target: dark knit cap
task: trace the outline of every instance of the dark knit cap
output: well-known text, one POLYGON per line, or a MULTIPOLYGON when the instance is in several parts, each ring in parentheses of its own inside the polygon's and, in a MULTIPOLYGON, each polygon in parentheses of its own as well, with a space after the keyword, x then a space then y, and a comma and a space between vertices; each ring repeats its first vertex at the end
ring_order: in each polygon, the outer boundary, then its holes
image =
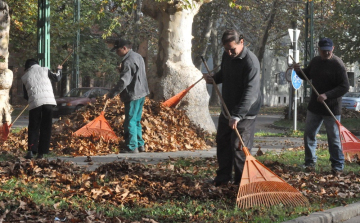
POLYGON ((25 70, 29 69, 30 67, 36 64, 39 64, 37 60, 35 59, 30 59, 26 60, 25 66, 25 70))

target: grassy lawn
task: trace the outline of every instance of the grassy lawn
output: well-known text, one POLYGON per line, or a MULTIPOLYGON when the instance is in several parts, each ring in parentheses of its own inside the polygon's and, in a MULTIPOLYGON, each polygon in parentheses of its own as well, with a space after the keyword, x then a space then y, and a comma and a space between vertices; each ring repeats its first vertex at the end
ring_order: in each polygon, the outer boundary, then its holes
MULTIPOLYGON (((342 119, 341 121, 341 125, 342 125, 350 131, 360 131, 360 119, 352 118, 348 119, 342 119)), ((279 120, 274 122, 273 125, 275 126, 291 129, 295 128, 294 127, 294 121, 292 120, 285 119, 281 119, 279 120)), ((297 122, 297 129, 302 130, 302 132, 305 128, 305 123, 303 122, 297 122)), ((320 130, 321 131, 326 131, 325 127, 323 124, 320 130)))

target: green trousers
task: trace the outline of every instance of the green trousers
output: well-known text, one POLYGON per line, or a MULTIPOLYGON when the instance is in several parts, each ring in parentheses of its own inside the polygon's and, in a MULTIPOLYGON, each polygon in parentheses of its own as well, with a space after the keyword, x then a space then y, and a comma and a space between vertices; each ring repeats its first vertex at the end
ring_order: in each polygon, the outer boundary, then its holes
POLYGON ((145 99, 145 97, 143 97, 143 98, 125 103, 125 111, 124 132, 125 142, 127 147, 132 150, 134 150, 139 147, 144 145, 144 141, 142 137, 142 127, 140 122, 141 120, 142 112, 145 99))

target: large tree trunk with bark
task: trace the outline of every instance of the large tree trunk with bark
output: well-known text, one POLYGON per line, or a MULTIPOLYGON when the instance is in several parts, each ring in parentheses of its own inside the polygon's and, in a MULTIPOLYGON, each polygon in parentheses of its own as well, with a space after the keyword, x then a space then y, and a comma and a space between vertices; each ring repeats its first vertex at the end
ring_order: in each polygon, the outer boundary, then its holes
POLYGON ((9 94, 13 79, 13 72, 8 69, 8 58, 9 54, 8 50, 9 40, 10 20, 9 9, 8 5, 4 2, 0 0, 0 125, 6 122, 9 124, 11 123, 11 114, 12 108, 9 102, 9 94))
MULTIPOLYGON (((157 61, 157 72, 148 76, 151 94, 153 99, 158 100, 165 100, 170 98, 177 94, 191 85, 202 77, 202 73, 194 65, 191 57, 192 25, 193 19, 199 8, 202 3, 200 2, 192 1, 192 8, 183 7, 179 2, 175 3, 157 2, 153 0, 144 0, 142 11, 147 15, 157 20, 159 24, 159 37, 157 61)), ((185 111, 190 120, 204 129, 209 132, 215 132, 216 130, 208 109, 209 96, 206 89, 206 85, 205 81, 201 81, 191 89, 178 105, 178 108, 185 111)))

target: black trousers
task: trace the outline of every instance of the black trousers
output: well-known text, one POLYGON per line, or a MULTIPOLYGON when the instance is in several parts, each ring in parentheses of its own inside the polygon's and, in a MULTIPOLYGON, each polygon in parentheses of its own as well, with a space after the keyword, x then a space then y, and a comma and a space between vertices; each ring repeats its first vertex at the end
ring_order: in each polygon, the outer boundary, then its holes
MULTIPOLYGON (((232 180, 232 170, 234 165, 234 170, 235 174, 234 179, 235 184, 240 182, 246 158, 241 145, 239 146, 240 141, 235 131, 229 127, 229 120, 227 119, 221 114, 219 118, 217 136, 216 135, 217 149, 217 159, 219 167, 217 171, 217 175, 214 180, 217 182, 226 182, 232 180)), ((246 147, 251 151, 253 144, 255 128, 255 119, 245 119, 238 122, 237 128, 241 136, 246 147)))
POLYGON ((47 154, 49 151, 52 126, 53 109, 53 105, 42 105, 42 106, 32 109, 29 112, 28 138, 28 150, 34 152, 32 153, 47 154))

